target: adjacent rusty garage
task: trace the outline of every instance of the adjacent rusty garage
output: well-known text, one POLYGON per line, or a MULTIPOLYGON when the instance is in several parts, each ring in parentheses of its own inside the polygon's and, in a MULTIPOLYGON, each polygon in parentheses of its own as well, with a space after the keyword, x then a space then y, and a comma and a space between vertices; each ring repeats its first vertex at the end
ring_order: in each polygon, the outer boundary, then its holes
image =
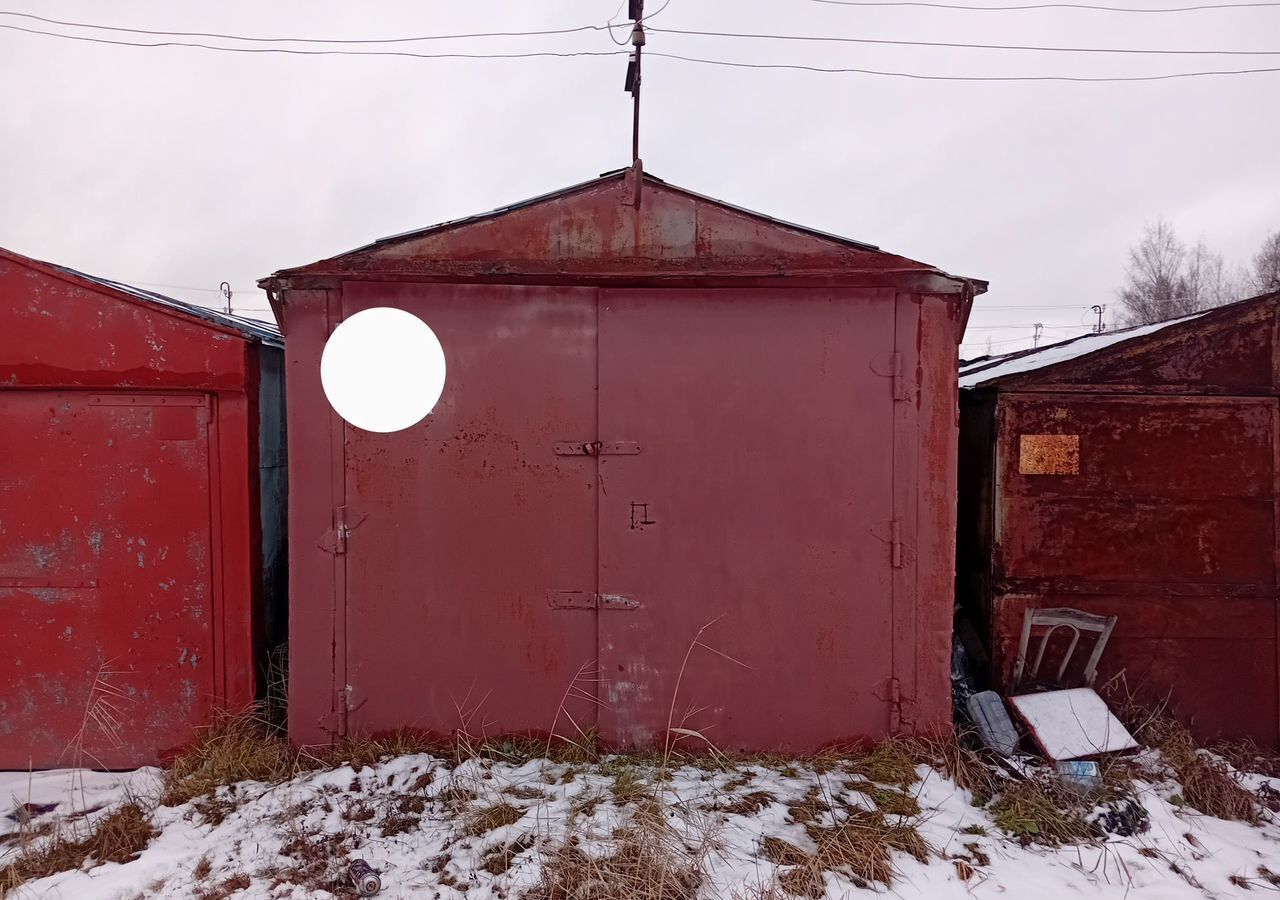
POLYGON ((259 656, 284 620, 263 615, 266 594, 283 589, 285 479, 281 340, 274 327, 190 305, 0 249, 0 498, 0 595, 6 626, 0 639, 0 769, 82 764, 113 769, 148 764, 189 740, 216 709, 254 700, 259 656))
POLYGON ((1153 707, 1165 702, 1204 739, 1244 737, 1275 748, 1280 740, 1280 694, 1277 690, 1277 445, 1280 350, 1277 340, 1279 294, 1270 294, 1182 319, 1115 333, 1092 335, 1033 351, 977 360, 962 366, 959 519, 959 583, 961 600, 991 644, 994 681, 1007 686, 1015 662, 1026 609, 1066 607, 1118 618, 1096 681, 1109 686, 1116 701, 1132 698, 1153 707))
POLYGON ((630 169, 477 217, 409 233, 265 279, 286 335, 291 460, 291 736, 302 745, 408 726, 435 733, 596 735, 613 747, 645 747, 677 735, 685 746, 810 750, 831 741, 930 729, 950 722, 949 663, 953 582, 957 343, 978 283, 860 243, 732 207, 630 169), (318 369, 328 335, 347 317, 372 307, 396 307, 420 317, 440 337, 449 369, 443 395, 431 416, 404 431, 372 434, 344 424, 326 401, 318 369))

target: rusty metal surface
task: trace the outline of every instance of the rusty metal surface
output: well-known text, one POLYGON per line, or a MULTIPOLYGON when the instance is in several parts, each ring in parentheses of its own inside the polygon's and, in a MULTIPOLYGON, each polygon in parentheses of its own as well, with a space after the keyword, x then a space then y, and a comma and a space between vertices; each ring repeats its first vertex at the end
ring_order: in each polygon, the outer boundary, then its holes
POLYGON ((1277 439, 1280 423, 1273 362, 1274 298, 1213 312, 1200 332, 1183 326, 1111 349, 1105 356, 1017 376, 1015 382, 965 398, 961 467, 976 480, 962 497, 961 530, 974 533, 960 559, 962 598, 988 619, 998 682, 1008 684, 1025 609, 1067 606, 1119 619, 1100 665, 1098 680, 1148 703, 1167 701, 1204 738, 1247 737, 1272 747, 1280 743, 1280 691, 1277 684, 1277 439), (1074 461, 1053 474, 1027 470, 1027 438, 1072 434, 1074 461))
POLYGON ((281 353, 250 334, 5 251, 0 259, 0 427, 0 596, 9 622, 0 646, 0 768, 86 764, 120 768, 152 763, 190 738, 216 707, 247 703, 254 696, 255 605, 261 603, 257 455, 258 353, 281 353), (102 699, 113 703, 113 720, 87 715, 102 699), (76 761, 73 746, 83 726, 85 755, 76 761))
POLYGON ((513 278, 519 274, 603 279, 703 278, 725 273, 775 278, 800 274, 883 275, 894 278, 910 275, 935 278, 944 292, 969 284, 985 290, 985 283, 948 276, 933 266, 706 198, 644 173, 641 207, 635 208, 625 170, 490 213, 392 237, 326 260, 283 271, 261 283, 272 287, 301 286, 306 276, 335 275, 372 279, 386 274, 469 278, 484 277, 513 278))
POLYGON ((288 274, 279 279, 289 362, 292 605, 290 734, 301 745, 404 726, 435 732, 573 734, 596 726, 609 746, 661 744, 669 724, 699 731, 720 747, 812 749, 829 741, 945 727, 950 707, 948 672, 954 541, 955 349, 973 287, 915 263, 804 233, 647 180, 641 212, 619 208, 618 181, 607 180, 540 204, 375 246, 328 268, 371 273, 328 283, 288 274), (362 434, 342 424, 325 403, 315 370, 326 337, 344 316, 374 305, 398 306, 422 317, 441 338, 450 372, 440 404, 423 423, 396 434, 362 434), (803 260, 844 282, 797 287, 776 268, 772 288, 759 282, 760 260, 803 260), (668 261, 688 262, 715 275, 658 288, 668 261), (478 263, 486 269, 473 283, 440 282, 439 275, 478 263), (875 257, 873 275, 850 270, 849 254, 875 257), (614 288, 618 275, 650 285, 643 290, 614 288), (942 292, 918 294, 921 275, 942 292))
POLYGON ((600 436, 639 439, 645 450, 636 456, 599 458, 599 578, 602 591, 630 593, 642 601, 636 612, 600 613, 601 731, 607 741, 624 747, 661 744, 675 698, 677 726, 696 731, 720 747, 813 749, 833 739, 878 736, 889 728, 887 681, 894 673, 894 583, 889 536, 895 516, 893 456, 884 443, 894 432, 892 382, 872 371, 871 361, 890 351, 896 309, 892 291, 605 291, 599 300, 600 436), (685 656, 702 626, 701 643, 736 660, 739 665, 702 647, 685 656), (639 502, 647 515, 640 523, 632 513, 639 502))

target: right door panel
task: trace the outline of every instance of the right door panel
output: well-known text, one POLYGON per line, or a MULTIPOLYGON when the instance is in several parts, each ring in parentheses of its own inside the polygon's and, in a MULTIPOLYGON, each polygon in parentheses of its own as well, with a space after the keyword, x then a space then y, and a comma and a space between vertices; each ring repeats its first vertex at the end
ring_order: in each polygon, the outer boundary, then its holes
POLYGON ((630 747, 662 744, 669 726, 691 750, 704 739, 718 747, 814 749, 834 737, 880 736, 889 722, 887 683, 892 671, 893 390, 886 366, 894 340, 894 294, 886 290, 674 290, 601 292, 599 315, 599 504, 601 734, 608 744, 630 747), (608 605, 611 594, 634 598, 637 608, 608 605))

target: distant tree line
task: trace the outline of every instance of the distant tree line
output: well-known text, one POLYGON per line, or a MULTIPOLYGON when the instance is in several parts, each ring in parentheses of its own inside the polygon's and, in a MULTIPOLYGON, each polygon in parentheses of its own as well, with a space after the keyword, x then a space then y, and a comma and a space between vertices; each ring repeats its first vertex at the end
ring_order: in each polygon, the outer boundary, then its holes
POLYGON ((1124 325, 1137 325, 1167 320, 1263 293, 1280 290, 1280 230, 1268 235, 1248 267, 1229 268, 1221 255, 1201 241, 1190 247, 1180 240, 1167 220, 1159 219, 1146 226, 1142 239, 1130 248, 1125 283, 1118 293, 1124 325))

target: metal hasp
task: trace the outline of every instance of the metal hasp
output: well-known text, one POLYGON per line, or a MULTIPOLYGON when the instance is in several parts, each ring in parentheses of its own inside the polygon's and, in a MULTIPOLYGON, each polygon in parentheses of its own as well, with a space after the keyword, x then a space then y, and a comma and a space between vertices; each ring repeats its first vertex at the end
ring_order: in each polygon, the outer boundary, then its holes
POLYGON ((578 591, 553 591, 548 593, 548 605, 553 609, 596 609, 633 610, 639 608, 640 602, 634 598, 618 594, 601 594, 578 591))
POLYGON ((1203 742, 1245 739, 1280 749, 1280 605, 1277 542, 1280 500, 1280 294, 1272 293, 1176 320, 1118 332, 1093 334, 1036 350, 962 364, 958 576, 960 606, 990 643, 993 685, 1020 689, 1039 678, 1087 687, 1091 679, 1107 700, 1109 689, 1145 706, 1167 708, 1203 742), (1109 635, 1104 654, 1089 650, 1091 636, 1109 635))
POLYGON ((289 724, 292 740, 305 745, 410 725, 445 735, 466 727, 501 733, 545 733, 568 720, 617 749, 662 746, 695 730, 722 749, 812 751, 833 742, 937 730, 950 724, 950 657, 954 575, 955 351, 977 284, 873 247, 748 212, 629 169, 483 215, 394 238, 264 280, 282 313, 290 368, 292 616, 289 724), (449 362, 441 402, 423 421, 401 432, 375 435, 344 425, 325 402, 318 366, 327 336, 346 316, 376 305, 408 310, 433 328, 449 362), (354 523, 340 555, 320 545, 338 520, 354 523))
POLYGON ((275 328, 0 250, 0 605, 6 621, 0 641, 0 768, 27 770, 81 764, 115 770, 157 764, 170 752, 190 742, 219 710, 241 710, 253 701, 266 646, 284 630, 283 610, 266 599, 283 593, 284 464, 282 342, 275 328))

